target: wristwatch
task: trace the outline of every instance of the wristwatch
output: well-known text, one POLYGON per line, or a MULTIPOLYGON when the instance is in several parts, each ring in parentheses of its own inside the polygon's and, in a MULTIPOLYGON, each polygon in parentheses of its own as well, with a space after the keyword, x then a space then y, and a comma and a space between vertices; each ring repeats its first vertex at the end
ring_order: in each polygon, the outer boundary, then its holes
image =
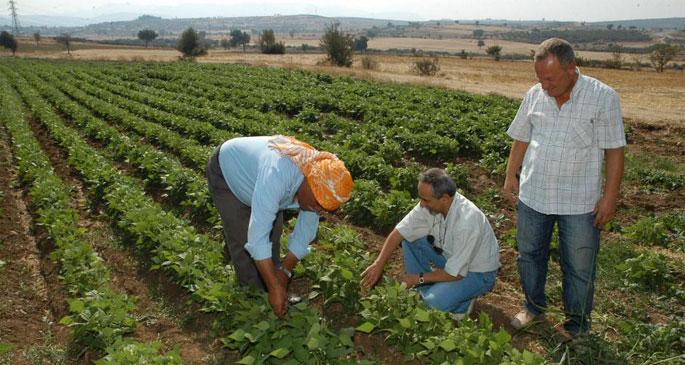
POLYGON ((286 268, 282 265, 279 268, 281 271, 285 273, 289 280, 290 279, 292 278, 292 272, 286 268))
POLYGON ((424 277, 424 273, 422 272, 421 272, 419 274, 419 278, 418 282, 420 286, 421 285, 425 283, 424 277))

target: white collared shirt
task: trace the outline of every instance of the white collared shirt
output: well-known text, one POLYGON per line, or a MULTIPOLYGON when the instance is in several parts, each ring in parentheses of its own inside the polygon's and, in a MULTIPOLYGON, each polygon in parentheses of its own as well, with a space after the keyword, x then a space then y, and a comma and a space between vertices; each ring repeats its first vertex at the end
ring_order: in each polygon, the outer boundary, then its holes
POLYGON ((507 132, 510 137, 529 144, 523 161, 520 179, 519 199, 529 207, 541 213, 565 215, 589 213, 593 210, 601 194, 602 163, 605 149, 619 148, 626 145, 621 108, 618 94, 611 88, 596 79, 582 75, 578 72, 578 78, 573 88, 569 99, 559 108, 554 97, 549 96, 542 88, 540 83, 532 87, 525 96, 516 115, 507 132))
POLYGON ((432 215, 429 210, 418 204, 395 227, 405 240, 411 242, 430 235, 435 238, 434 245, 442 249, 442 254, 447 260, 444 269, 449 275, 456 276, 460 275, 465 277, 468 272, 488 272, 496 270, 500 267, 498 242, 490 224, 485 215, 470 201, 456 192, 446 218, 441 214, 432 215))

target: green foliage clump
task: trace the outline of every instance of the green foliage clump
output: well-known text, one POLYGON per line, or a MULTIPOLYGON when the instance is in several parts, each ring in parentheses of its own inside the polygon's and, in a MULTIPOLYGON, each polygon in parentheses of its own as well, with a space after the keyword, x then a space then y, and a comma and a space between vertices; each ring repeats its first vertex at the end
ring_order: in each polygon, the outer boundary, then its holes
POLYGON ((371 211, 374 216, 375 226, 382 231, 388 231, 394 227, 417 203, 416 202, 407 191, 390 190, 388 193, 383 194, 372 203, 371 211))
POLYGON ((161 343, 157 341, 148 343, 141 343, 129 340, 120 340, 107 349, 108 355, 101 359, 96 361, 96 365, 125 365, 138 364, 161 365, 182 365, 183 363, 179 348, 175 348, 165 354, 160 354, 161 347, 161 343))
POLYGON ((259 40, 259 45, 262 53, 267 54, 285 54, 285 44, 282 42, 276 42, 275 37, 274 31, 271 29, 263 30, 259 40))
POLYGON ((197 32, 192 28, 188 28, 182 33, 177 45, 177 49, 182 53, 184 57, 189 58, 204 55, 208 52, 204 47, 197 32))
POLYGON ((671 247, 685 252, 685 213, 679 212, 674 212, 668 214, 656 217, 644 217, 625 229, 627 237, 635 244, 646 246, 654 246, 671 247))
POLYGON ((624 274, 624 285, 631 288, 664 293, 669 291, 672 286, 673 277, 666 258, 664 255, 651 252, 645 252, 636 257, 627 259, 622 263, 619 264, 615 267, 624 274))
POLYGON ((352 64, 352 50, 355 43, 354 39, 352 35, 343 33, 339 28, 341 24, 335 23, 326 28, 323 36, 320 41, 320 46, 327 56, 327 61, 334 65, 342 67, 350 67, 352 64))

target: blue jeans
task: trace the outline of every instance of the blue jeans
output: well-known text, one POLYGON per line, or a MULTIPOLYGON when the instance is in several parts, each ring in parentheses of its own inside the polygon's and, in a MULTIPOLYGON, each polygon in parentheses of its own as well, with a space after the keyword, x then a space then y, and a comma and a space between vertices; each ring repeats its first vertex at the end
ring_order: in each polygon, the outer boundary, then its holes
MULTIPOLYGON (((489 272, 468 272, 466 277, 456 281, 432 283, 418 286, 417 290, 424 300, 428 307, 448 312, 463 313, 467 311, 470 304, 473 299, 491 290, 495 283, 497 270, 489 272)), ((431 264, 438 268, 443 269, 447 259, 435 251, 425 237, 412 242, 404 240, 402 244, 404 259, 405 272, 409 274, 415 274, 432 271, 431 264)))
POLYGON ((597 254, 599 249, 599 230, 593 225, 595 216, 591 213, 574 215, 546 215, 538 212, 519 201, 518 208, 517 234, 516 238, 519 252, 518 265, 521 282, 526 299, 525 306, 532 313, 538 315, 546 311, 545 285, 548 267, 550 246, 554 225, 558 223, 560 264, 563 276, 562 284, 564 309, 566 316, 565 329, 571 333, 576 334, 588 331, 590 327, 589 319, 592 308, 597 254))

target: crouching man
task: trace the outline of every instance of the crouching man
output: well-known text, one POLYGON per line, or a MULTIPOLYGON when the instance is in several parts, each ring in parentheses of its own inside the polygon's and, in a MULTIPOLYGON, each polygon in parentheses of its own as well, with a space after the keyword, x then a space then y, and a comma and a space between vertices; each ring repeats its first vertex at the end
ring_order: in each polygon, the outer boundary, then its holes
POLYGON ((500 266, 498 244, 493 231, 485 215, 470 201, 456 192, 456 184, 442 169, 432 168, 420 174, 418 186, 419 204, 409 212, 388 236, 377 259, 362 273, 361 283, 363 287, 371 288, 378 282, 382 275, 384 267, 394 250, 400 245, 403 250, 405 272, 400 279, 409 287, 415 287, 429 307, 451 313, 453 318, 459 320, 468 315, 473 307, 474 299, 492 289, 495 283, 497 271, 500 266))

